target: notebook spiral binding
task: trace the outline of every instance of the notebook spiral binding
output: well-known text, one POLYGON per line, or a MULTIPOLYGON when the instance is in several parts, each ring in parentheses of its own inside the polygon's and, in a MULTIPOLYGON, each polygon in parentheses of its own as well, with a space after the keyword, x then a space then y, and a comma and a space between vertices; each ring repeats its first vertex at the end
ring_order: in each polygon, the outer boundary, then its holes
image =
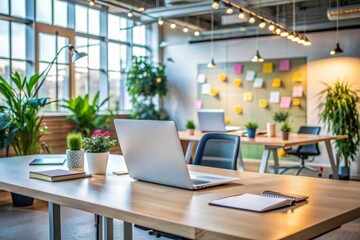
POLYGON ((287 199, 295 202, 299 202, 304 201, 308 199, 308 196, 299 195, 295 194, 284 194, 277 192, 266 190, 260 195, 269 197, 282 198, 287 199))

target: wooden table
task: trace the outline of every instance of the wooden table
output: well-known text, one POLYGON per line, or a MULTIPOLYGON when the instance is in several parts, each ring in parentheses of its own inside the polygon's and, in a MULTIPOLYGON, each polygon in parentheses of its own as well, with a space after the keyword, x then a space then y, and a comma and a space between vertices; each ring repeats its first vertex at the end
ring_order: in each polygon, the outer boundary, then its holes
MULTIPOLYGON (((49 202, 50 239, 60 239, 60 206, 66 206, 90 212, 103 216, 105 225, 104 231, 112 232, 112 219, 120 219, 125 221, 125 239, 131 239, 131 223, 137 224, 192 239, 306 239, 314 237, 360 217, 360 182, 355 182, 282 175, 266 174, 235 171, 188 165, 191 170, 240 177, 238 181, 221 186, 194 191, 186 190, 133 180, 128 175, 118 176, 110 173, 114 170, 124 170, 125 166, 122 157, 118 155, 111 155, 107 176, 95 175, 91 178, 80 179, 54 183, 28 178, 29 170, 40 170, 57 168, 53 166, 28 166, 29 162, 36 156, 5 158, 0 159, 0 189, 35 197, 49 202), (305 204, 281 209, 264 213, 258 213, 224 208, 207 205, 212 200, 237 194, 248 193, 259 194, 265 190, 270 190, 288 193, 296 193, 309 196, 309 201, 305 204)), ((112 234, 104 235, 108 239, 112 239, 112 234)))
MULTIPOLYGON (((279 169, 278 161, 277 148, 283 148, 287 146, 304 145, 322 142, 324 142, 326 147, 333 174, 338 180, 338 173, 337 168, 332 150, 331 144, 331 140, 338 140, 347 138, 347 135, 337 136, 314 135, 310 134, 290 134, 289 140, 282 140, 281 134, 278 133, 275 137, 270 138, 265 135, 258 135, 253 139, 246 137, 245 138, 241 132, 228 132, 227 134, 237 135, 241 137, 241 144, 263 145, 264 149, 262 154, 261 163, 259 169, 259 173, 264 173, 266 169, 271 151, 274 159, 274 167, 275 173, 278 173, 278 167, 279 169)), ((180 140, 184 140, 189 141, 185 155, 185 159, 189 164, 195 141, 198 142, 204 133, 196 131, 194 135, 190 135, 185 131, 180 131, 178 132, 180 140)), ((240 149, 239 150, 239 165, 238 169, 243 171, 243 162, 240 149)))

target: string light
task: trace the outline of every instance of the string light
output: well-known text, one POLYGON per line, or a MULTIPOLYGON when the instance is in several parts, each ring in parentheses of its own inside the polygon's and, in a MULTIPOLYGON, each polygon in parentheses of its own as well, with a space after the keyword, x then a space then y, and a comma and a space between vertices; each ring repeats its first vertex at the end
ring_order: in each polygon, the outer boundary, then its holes
POLYGON ((241 8, 239 11, 238 19, 239 18, 240 19, 244 19, 245 18, 245 14, 241 8))
POLYGON ((158 19, 158 24, 161 25, 165 24, 164 23, 163 19, 161 18, 158 19))
POLYGON ((196 30, 194 33, 195 36, 199 36, 200 34, 200 32, 196 30))
POLYGON ((233 9, 231 5, 227 5, 226 14, 232 14, 233 13, 233 9))
POLYGON ((186 33, 190 30, 186 27, 184 27, 183 30, 184 33, 186 33))
POLYGON ((219 1, 220 3, 220 0, 214 0, 212 6, 213 9, 218 9, 220 5, 219 1))
POLYGON ((88 3, 90 7, 94 6, 95 4, 95 0, 89 0, 88 3))
POLYGON ((269 31, 274 31, 275 29, 275 25, 274 24, 270 24, 268 28, 269 31))
POLYGON ((264 28, 266 27, 266 23, 263 19, 259 24, 259 28, 263 29, 264 28))
POLYGON ((249 19, 249 23, 253 24, 254 22, 255 24, 256 20, 252 15, 249 19))
POLYGON ((281 28, 276 28, 275 33, 278 35, 280 35, 282 32, 281 28))
POLYGON ((171 23, 170 26, 173 30, 174 29, 176 28, 176 24, 175 23, 171 23))
POLYGON ((127 15, 130 19, 133 15, 132 10, 130 10, 127 15))
POLYGON ((141 7, 137 9, 139 10, 137 11, 141 12, 145 11, 145 8, 143 7, 141 7))

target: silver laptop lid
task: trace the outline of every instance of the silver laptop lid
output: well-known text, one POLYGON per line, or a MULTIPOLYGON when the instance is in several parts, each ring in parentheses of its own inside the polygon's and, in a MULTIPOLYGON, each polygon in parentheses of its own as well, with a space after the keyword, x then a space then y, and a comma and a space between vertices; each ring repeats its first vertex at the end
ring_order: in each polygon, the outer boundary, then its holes
POLYGON ((220 132, 225 132, 225 130, 224 110, 220 109, 202 109, 197 111, 198 116, 199 130, 205 132, 215 131, 220 132))
POLYGON ((130 177, 140 180, 189 189, 193 189, 193 187, 185 160, 175 124, 173 121, 132 120, 119 119, 115 119, 114 122, 121 149, 123 153, 130 177))

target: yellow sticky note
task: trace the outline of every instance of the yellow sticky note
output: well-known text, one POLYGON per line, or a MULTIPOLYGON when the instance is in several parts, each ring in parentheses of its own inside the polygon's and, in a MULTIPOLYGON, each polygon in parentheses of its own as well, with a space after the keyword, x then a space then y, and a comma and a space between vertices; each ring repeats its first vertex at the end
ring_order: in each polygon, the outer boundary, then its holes
POLYGON ((235 85, 233 86, 240 87, 242 82, 241 79, 235 79, 233 83, 235 85))
POLYGON ((219 75, 219 80, 224 82, 225 80, 226 82, 227 77, 228 76, 224 73, 223 73, 219 75))
POLYGON ((242 113, 242 107, 238 106, 234 106, 236 107, 234 109, 235 113, 240 114, 242 113))
POLYGON ((212 88, 210 92, 210 95, 213 96, 217 96, 218 94, 218 90, 214 88, 212 88))
POLYGON ((261 99, 259 102, 259 107, 263 108, 267 108, 268 104, 268 101, 264 99, 261 99))
POLYGON ((295 72, 293 76, 293 81, 296 82, 302 82, 303 81, 303 77, 301 72, 295 72))
POLYGON ((247 102, 252 102, 253 96, 252 92, 245 92, 243 95, 243 100, 247 102))
POLYGON ((225 118, 224 122, 225 120, 225 124, 229 124, 230 123, 230 119, 226 117, 225 118))
POLYGON ((273 87, 278 88, 281 86, 281 79, 279 78, 274 78, 272 84, 273 87))
POLYGON ((272 73, 273 71, 273 63, 271 62, 266 62, 268 63, 264 63, 263 66, 263 73, 272 73))
POLYGON ((293 101, 293 105, 295 106, 299 106, 300 104, 300 99, 298 98, 294 98, 293 101))

